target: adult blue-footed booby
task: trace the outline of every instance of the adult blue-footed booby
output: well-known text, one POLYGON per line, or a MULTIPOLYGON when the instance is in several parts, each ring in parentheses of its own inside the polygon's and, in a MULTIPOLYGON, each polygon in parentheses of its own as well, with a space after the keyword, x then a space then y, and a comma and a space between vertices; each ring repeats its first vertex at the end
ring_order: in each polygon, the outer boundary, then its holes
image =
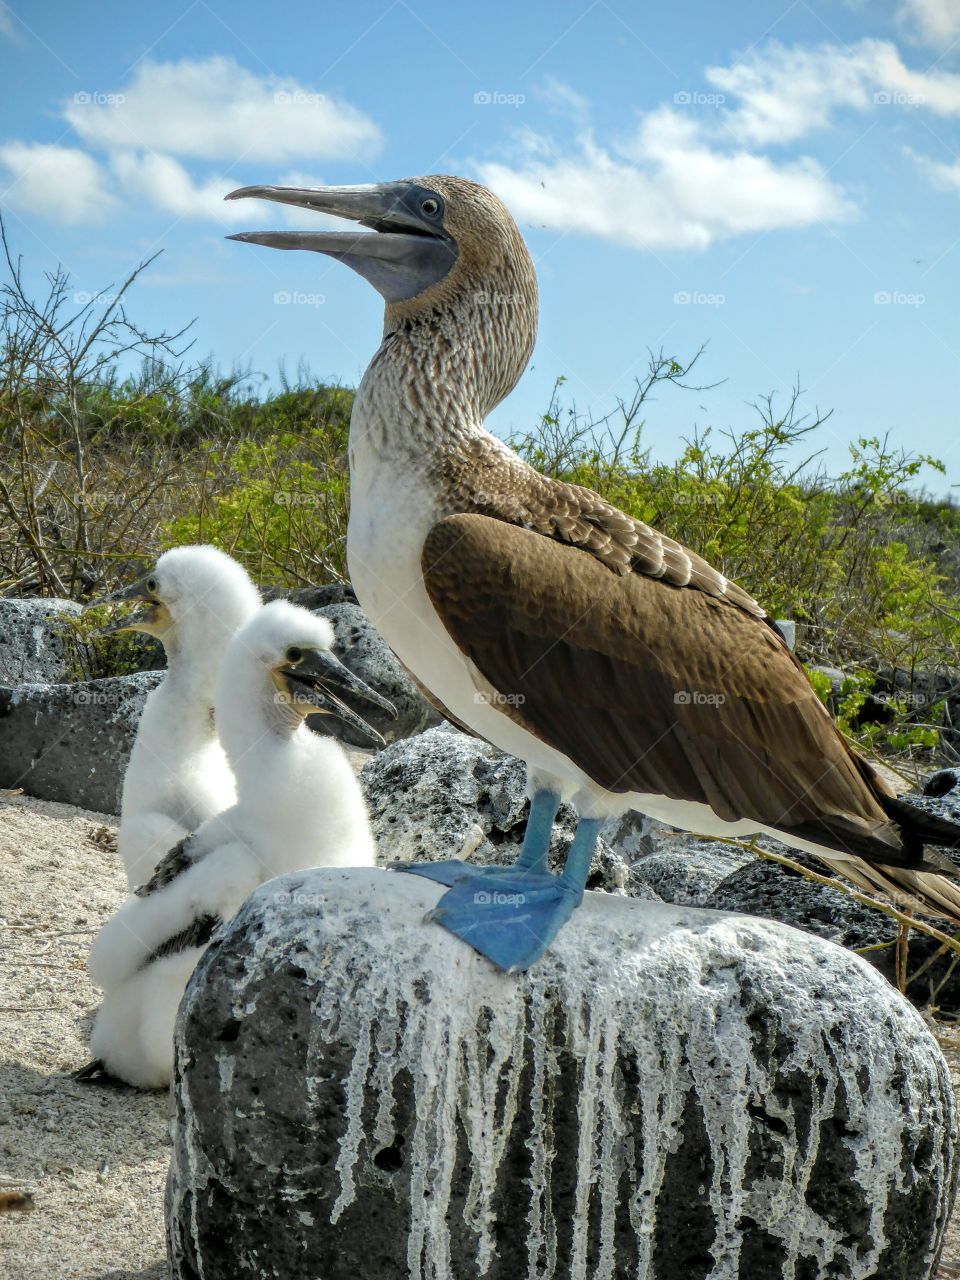
POLYGON ((107 631, 137 630, 152 635, 161 641, 167 657, 167 670, 160 685, 147 696, 123 782, 118 846, 130 888, 144 882, 167 851, 209 818, 235 802, 234 778, 215 731, 213 704, 218 668, 234 635, 260 607, 260 594, 241 565, 216 547, 205 545, 178 547, 163 553, 149 574, 101 601, 140 600, 147 606, 134 616, 109 627, 107 631))
POLYGON ((386 301, 383 339, 357 390, 350 432, 351 507, 348 530, 349 572, 363 608, 413 675, 457 720, 527 763, 532 810, 519 860, 511 869, 474 868, 456 861, 409 868, 449 886, 433 917, 504 968, 527 968, 538 958, 581 899, 597 831, 605 820, 630 808, 704 835, 767 834, 845 866, 900 868, 911 889, 960 910, 960 896, 944 878, 925 874, 953 866, 924 843, 960 843, 960 830, 899 801, 864 760, 850 750, 762 606, 702 558, 586 489, 542 476, 483 428, 484 418, 516 385, 534 346, 538 305, 535 272, 519 230, 502 202, 485 188, 458 177, 433 176, 370 186, 303 189, 254 185, 231 193, 305 207, 360 223, 368 232, 248 232, 230 238, 275 248, 312 250, 338 258, 372 283, 386 301), (581 816, 562 876, 548 875, 545 852, 560 800, 571 799, 581 816))
POLYGON ((84 1082, 109 1077, 143 1088, 163 1087, 171 1078, 175 1013, 190 974, 219 925, 232 917, 253 888, 275 876, 312 866, 373 866, 374 846, 361 789, 343 749, 335 739, 309 732, 305 717, 318 714, 339 718, 381 746, 383 740, 343 699, 359 699, 393 712, 393 706, 346 668, 332 653, 333 629, 329 621, 283 600, 264 605, 235 635, 224 656, 216 687, 215 710, 221 740, 236 778, 237 801, 172 848, 97 935, 90 952, 91 978, 105 993, 90 1039, 94 1061, 75 1075, 84 1082))

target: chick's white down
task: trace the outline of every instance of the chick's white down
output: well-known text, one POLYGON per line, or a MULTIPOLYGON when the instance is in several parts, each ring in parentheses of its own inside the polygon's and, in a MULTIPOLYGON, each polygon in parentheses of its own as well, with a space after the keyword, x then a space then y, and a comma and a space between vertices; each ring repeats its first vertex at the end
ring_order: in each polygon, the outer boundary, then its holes
POLYGON ((235 633, 260 607, 260 595, 243 568, 228 555, 210 546, 189 546, 172 549, 160 557, 151 576, 155 584, 154 599, 164 606, 161 622, 143 627, 162 641, 169 664, 161 684, 147 697, 123 784, 118 845, 130 889, 145 882, 166 852, 206 820, 234 803, 236 796, 233 774, 217 736, 213 706, 217 675, 228 646, 235 633))
POLYGON ((231 642, 221 668, 214 702, 219 735, 236 778, 237 803, 204 823, 186 845, 186 867, 165 885, 142 896, 131 896, 95 939, 90 958, 91 977, 106 994, 91 1037, 91 1050, 111 1074, 143 1088, 163 1087, 170 1079, 173 1059, 173 1026, 179 998, 204 947, 190 946, 173 955, 150 959, 160 947, 206 916, 228 921, 255 887, 274 876, 312 866, 374 866, 374 847, 362 792, 343 750, 335 740, 312 733, 278 688, 275 676, 289 647, 331 649, 334 634, 329 622, 286 602, 266 604, 231 642))

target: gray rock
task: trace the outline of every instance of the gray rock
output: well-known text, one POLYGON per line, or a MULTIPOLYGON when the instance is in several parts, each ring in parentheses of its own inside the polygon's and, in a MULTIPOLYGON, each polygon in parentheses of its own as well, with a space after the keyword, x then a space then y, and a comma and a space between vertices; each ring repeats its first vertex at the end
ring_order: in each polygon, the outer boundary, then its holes
POLYGON ((943 769, 927 778, 920 793, 912 793, 905 798, 918 807, 954 823, 960 823, 960 769, 943 769))
MULTIPOLYGON (((370 811, 371 823, 381 862, 425 860, 433 861, 459 857, 482 864, 511 865, 519 854, 530 806, 525 794, 526 776, 524 763, 483 741, 447 726, 435 728, 384 749, 365 766, 360 778, 370 811)), ((629 884, 635 896, 656 897, 648 885, 631 883, 628 861, 601 838, 594 856, 588 887, 622 892, 629 884)), ((551 869, 561 870, 578 819, 572 807, 563 805, 555 824, 550 853, 551 869)))
POLYGON ((531 973, 505 976, 444 930, 423 921, 442 889, 422 879, 372 871, 324 869, 275 880, 257 890, 206 952, 189 984, 177 1018, 174 1146, 166 1196, 171 1280, 408 1280, 516 1280, 520 1277, 685 1280, 929 1280, 956 1187, 956 1113, 945 1062, 920 1017, 863 962, 829 943, 769 922, 591 893, 531 973))
POLYGON ((152 672, 73 684, 25 684, 15 688, 0 687, 0 787, 23 787, 28 794, 105 813, 118 813, 123 779, 143 705, 149 692, 160 683, 163 674, 152 672))
MULTIPOLYGON (((316 608, 315 612, 329 619, 336 632, 336 654, 350 670, 394 703, 399 716, 395 721, 373 705, 355 706, 363 716, 389 743, 418 733, 438 718, 434 709, 412 682, 392 652, 357 604, 345 601, 316 608)), ((369 742, 347 726, 338 723, 330 727, 342 741, 359 746, 369 746, 369 742)))
POLYGON ((261 593, 265 601, 280 598, 287 599, 298 606, 313 610, 318 610, 332 604, 351 603, 358 604, 356 593, 350 583, 332 583, 319 586, 291 589, 266 587, 261 593))
POLYGON ((661 849, 637 861, 632 869, 634 875, 647 882, 664 901, 678 905, 701 906, 707 903, 713 891, 736 869, 755 860, 755 855, 747 851, 739 851, 728 845, 681 835, 661 836, 661 849))
MULTIPOLYGON (((842 890, 816 884, 787 868, 756 858, 726 877, 702 904, 710 908, 766 917, 820 936, 852 950, 881 947, 864 952, 864 958, 894 985, 896 981, 896 922, 886 914, 861 904, 842 890)), ((944 1013, 954 1014, 960 1011, 960 975, 956 974, 952 955, 932 959, 939 946, 935 939, 913 930, 909 938, 906 996, 921 1008, 934 1007, 944 1013)), ((827 868, 815 858, 784 849, 793 860, 820 874, 828 874, 827 868)), ((933 920, 933 924, 943 929, 943 920, 933 920)))
POLYGON ((48 598, 0 600, 0 685, 14 685, 31 682, 46 682, 55 683, 72 680, 89 673, 90 656, 85 645, 79 642, 68 620, 79 616, 82 608, 71 600, 48 598))
POLYGON ((960 769, 952 768, 945 768, 937 771, 924 780, 922 791, 925 797, 939 798, 953 791, 960 793, 960 769))

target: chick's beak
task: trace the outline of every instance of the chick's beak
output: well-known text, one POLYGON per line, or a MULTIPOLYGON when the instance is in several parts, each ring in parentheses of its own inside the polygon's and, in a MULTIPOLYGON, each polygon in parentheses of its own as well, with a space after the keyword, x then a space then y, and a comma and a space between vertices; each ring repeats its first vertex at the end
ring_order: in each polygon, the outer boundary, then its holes
POLYGON ((310 706, 306 714, 324 714, 332 716, 355 729, 375 745, 384 746, 385 738, 342 700, 341 695, 369 703, 383 710, 392 718, 398 717, 394 705, 354 674, 329 651, 320 649, 305 651, 301 661, 282 668, 282 673, 296 699, 306 701, 310 706))
POLYGON ((158 620, 157 616, 160 605, 153 597, 147 585, 151 575, 145 575, 138 580, 107 595, 88 602, 83 607, 84 611, 98 607, 133 600, 147 601, 149 607, 133 615, 124 617, 114 622, 96 628, 92 635, 97 636, 105 636, 128 630, 149 632, 158 620))

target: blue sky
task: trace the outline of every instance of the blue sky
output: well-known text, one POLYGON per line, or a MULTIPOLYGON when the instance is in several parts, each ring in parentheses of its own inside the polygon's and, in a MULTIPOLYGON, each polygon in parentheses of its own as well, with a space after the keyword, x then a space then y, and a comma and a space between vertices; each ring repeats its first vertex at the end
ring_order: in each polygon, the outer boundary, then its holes
POLYGON ((491 421, 497 430, 523 429, 544 409, 558 374, 581 409, 600 416, 628 394, 651 346, 683 358, 708 342, 700 378, 724 384, 701 394, 668 391, 650 408, 645 438, 657 457, 672 458, 694 426, 741 427, 752 421, 748 402, 767 392, 786 393, 798 375, 809 406, 835 410, 820 439, 833 470, 844 464, 848 439, 889 432, 903 446, 944 457, 949 474, 933 486, 960 485, 960 323, 960 0, 827 0, 817 3, 527 3, 441 4, 433 0, 326 3, 100 4, 95 8, 22 2, 0 8, 0 196, 10 237, 34 278, 62 261, 81 296, 119 281, 139 258, 164 249, 131 298, 130 312, 147 327, 172 329, 197 316, 195 353, 273 375, 305 358, 317 375, 356 383, 379 339, 380 300, 356 275, 317 255, 272 252, 223 240, 231 230, 318 224, 309 215, 250 202, 222 205, 224 192, 252 182, 349 183, 452 171, 488 182, 511 206, 536 258, 542 293, 541 335, 530 370, 491 421))

